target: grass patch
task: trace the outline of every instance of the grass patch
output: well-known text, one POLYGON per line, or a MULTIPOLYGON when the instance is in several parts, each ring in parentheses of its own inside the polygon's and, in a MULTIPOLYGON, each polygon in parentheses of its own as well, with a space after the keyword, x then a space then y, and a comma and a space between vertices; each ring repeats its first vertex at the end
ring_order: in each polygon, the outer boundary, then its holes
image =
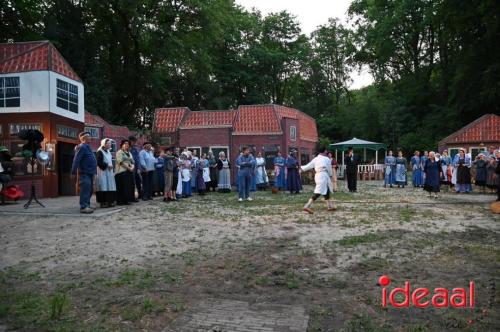
POLYGON ((384 240, 388 237, 375 233, 370 233, 366 234, 357 236, 352 236, 344 237, 343 239, 333 242, 343 246, 354 246, 362 244, 373 243, 379 242, 384 240))

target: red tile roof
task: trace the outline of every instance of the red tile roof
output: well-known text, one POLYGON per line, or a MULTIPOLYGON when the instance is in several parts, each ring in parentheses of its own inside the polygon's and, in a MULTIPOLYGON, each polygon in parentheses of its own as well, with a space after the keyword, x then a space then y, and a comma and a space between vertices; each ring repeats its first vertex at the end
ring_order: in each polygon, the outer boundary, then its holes
POLYGON ((449 136, 441 140, 440 144, 469 143, 477 143, 500 142, 500 116, 493 114, 486 114, 449 136))
POLYGON ((300 129, 299 133, 301 139, 316 142, 318 141, 318 135, 317 130, 316 123, 314 119, 308 115, 295 109, 282 106, 278 105, 274 105, 275 110, 279 117, 280 121, 284 118, 290 118, 298 120, 300 129))
MULTIPOLYGON (((134 136, 138 138, 137 144, 141 146, 146 139, 138 133, 129 129, 129 128, 125 126, 121 126, 113 125, 109 123, 101 117, 97 115, 92 114, 88 112, 85 112, 85 126, 102 127, 103 129, 103 136, 99 139, 108 138, 115 140, 118 144, 124 139, 128 139, 129 136, 134 136)), ((98 142, 94 142, 94 146, 97 143, 96 148, 99 146, 100 139, 98 142)))
POLYGON ((314 142, 318 141, 318 136, 315 119, 295 109, 277 105, 249 105, 247 106, 240 106, 237 110, 229 111, 199 111, 193 112, 186 108, 167 108, 157 109, 155 113, 154 127, 154 131, 158 133, 171 133, 175 132, 180 128, 202 128, 233 127, 233 135, 252 135, 275 134, 282 134, 281 121, 284 118, 290 118, 298 120, 300 128, 299 133, 301 139, 314 142))
POLYGON ((0 73, 4 74, 9 73, 13 73, 33 71, 48 70, 53 71, 72 79, 81 82, 80 78, 57 50, 49 41, 40 41, 36 42, 10 43, 4 44, 0 44, 0 73))
POLYGON ((177 131, 186 113, 192 112, 186 107, 181 108, 161 108, 155 110, 154 124, 155 132, 160 133, 172 133, 177 131))
POLYGON ((105 125, 109 125, 103 118, 98 115, 93 114, 89 112, 85 112, 85 121, 84 119, 85 125, 90 125, 95 126, 102 127, 105 125))
POLYGON ((274 105, 254 105, 250 106, 239 106, 233 127, 233 134, 237 135, 268 134, 282 134, 281 126, 274 108, 274 105))
POLYGON ((235 111, 198 111, 194 112, 189 112, 185 119, 180 126, 180 128, 213 128, 232 127, 232 126, 236 113, 235 111))

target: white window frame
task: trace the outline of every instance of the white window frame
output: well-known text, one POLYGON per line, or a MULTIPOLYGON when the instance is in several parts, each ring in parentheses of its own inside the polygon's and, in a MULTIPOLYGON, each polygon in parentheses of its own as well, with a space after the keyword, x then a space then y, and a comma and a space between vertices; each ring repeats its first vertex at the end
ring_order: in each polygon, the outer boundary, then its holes
POLYGON ((478 152, 476 156, 480 153, 482 152, 486 152, 487 150, 487 148, 485 147, 482 148, 478 146, 479 147, 470 147, 469 149, 471 156, 472 160, 476 159, 475 158, 475 156, 473 156, 473 150, 477 150, 478 152))
POLYGON ((459 153, 460 149, 460 147, 451 147, 447 148, 448 152, 448 156, 452 158, 453 159, 455 155, 459 153), (452 155, 452 151, 450 150, 457 150, 457 153, 454 155, 452 155))
POLYGON ((0 90, 1 88, 2 92, 0 95, 0 100, 3 101, 3 106, 0 106, 0 108, 5 109, 18 108, 21 106, 20 103, 21 98, 20 93, 20 89, 21 81, 19 76, 2 76, 1 78, 0 76, 0 81, 3 81, 2 85, 0 85, 0 90), (18 91, 18 96, 16 97, 7 97, 6 95, 7 91, 7 87, 5 85, 5 80, 10 78, 17 79, 18 84, 17 86, 9 87, 11 89, 17 89, 18 91), (19 105, 15 106, 7 106, 7 100, 15 100, 13 99, 18 99, 19 101, 19 105))
POLYGON ((56 106, 61 109, 77 114, 79 113, 79 107, 80 99, 78 91, 78 87, 77 85, 61 79, 57 78, 56 81, 56 106), (68 107, 67 108, 59 106, 58 103, 59 99, 60 100, 67 103, 68 107), (63 83, 67 84, 67 90, 62 89, 58 85, 59 81, 63 83), (61 91, 67 94, 67 98, 60 97, 58 93, 60 91, 61 91), (70 96, 71 95, 76 95, 76 104, 75 102, 71 101, 70 96), (72 110, 71 109, 71 105, 69 104, 76 105, 76 111, 72 110), (70 91, 72 87, 76 88, 76 94, 74 91, 70 91))
POLYGON ((85 126, 84 131, 86 131, 90 133, 91 134, 90 137, 93 138, 99 139, 100 137, 100 128, 91 126, 85 126), (93 131, 94 131, 98 134, 96 135, 92 135, 93 131))
POLYGON ((292 141, 296 141, 297 139, 297 127, 295 126, 290 126, 290 140, 292 141), (293 132, 293 136, 292 134, 293 132))
POLYGON ((202 149, 202 147, 200 146, 189 146, 185 148, 188 150, 195 150, 196 148, 197 152, 197 153, 196 157, 199 158, 201 157, 202 149))
MULTIPOLYGON (((209 151, 213 149, 213 148, 222 149, 227 149, 227 151, 226 158, 230 159, 230 147, 228 146, 209 146, 209 151)), ((215 158, 218 158, 218 155, 214 155, 215 158)))

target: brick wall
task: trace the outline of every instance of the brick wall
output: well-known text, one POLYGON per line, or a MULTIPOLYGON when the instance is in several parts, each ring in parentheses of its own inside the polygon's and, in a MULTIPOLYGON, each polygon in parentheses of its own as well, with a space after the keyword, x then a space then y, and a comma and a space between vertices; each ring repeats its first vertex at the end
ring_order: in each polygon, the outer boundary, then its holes
POLYGON ((179 129, 179 143, 178 145, 182 147, 193 146, 209 147, 212 146, 230 146, 230 138, 231 136, 229 128, 198 128, 194 129, 179 129))

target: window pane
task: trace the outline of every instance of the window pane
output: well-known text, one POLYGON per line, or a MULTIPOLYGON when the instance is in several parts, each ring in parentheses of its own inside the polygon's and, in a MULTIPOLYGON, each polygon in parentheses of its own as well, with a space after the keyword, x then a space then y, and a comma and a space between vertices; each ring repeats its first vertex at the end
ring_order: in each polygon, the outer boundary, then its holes
POLYGON ((20 105, 20 99, 18 98, 15 98, 11 99, 5 99, 5 106, 8 107, 19 107, 20 105))
POLYGON ((78 96, 74 94, 70 93, 69 96, 69 101, 74 103, 78 103, 78 96))
POLYGON ((4 99, 0 99, 0 107, 4 107, 4 99))
POLYGON ((19 97, 19 88, 6 88, 5 96, 6 98, 19 97))
POLYGON ((69 110, 73 112, 78 113, 78 104, 70 103, 69 104, 69 110))
POLYGON ((68 98, 68 92, 60 89, 57 89, 57 98, 59 98, 67 100, 68 98))
POLYGON ((59 107, 67 110, 68 108, 68 102, 65 100, 58 98, 57 99, 57 107, 59 107))
POLYGON ((1 89, 4 85, 4 78, 0 78, 0 87, 1 89))
POLYGON ((69 91, 75 94, 78 94, 78 89, 76 85, 70 84, 69 85, 69 91))
POLYGON ((68 90, 68 83, 61 80, 57 79, 57 88, 65 90, 68 90))
POLYGON ((5 77, 5 86, 8 87, 19 87, 19 78, 17 77, 5 77))
POLYGON ((0 98, 4 98, 4 89, 0 87, 0 98))

